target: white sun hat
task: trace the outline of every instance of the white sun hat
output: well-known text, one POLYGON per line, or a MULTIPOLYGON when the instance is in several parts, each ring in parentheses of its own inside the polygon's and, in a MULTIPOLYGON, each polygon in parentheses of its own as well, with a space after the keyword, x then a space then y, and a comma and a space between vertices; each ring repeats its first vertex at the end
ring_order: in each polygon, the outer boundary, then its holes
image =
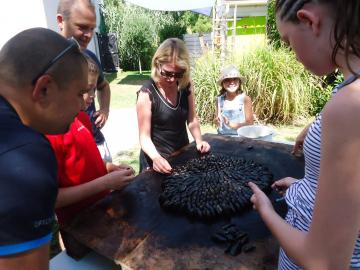
POLYGON ((233 65, 229 65, 229 66, 224 67, 221 71, 220 77, 218 81, 218 83, 221 87, 223 80, 224 80, 228 78, 239 78, 242 84, 245 81, 243 75, 242 77, 238 69, 233 65))

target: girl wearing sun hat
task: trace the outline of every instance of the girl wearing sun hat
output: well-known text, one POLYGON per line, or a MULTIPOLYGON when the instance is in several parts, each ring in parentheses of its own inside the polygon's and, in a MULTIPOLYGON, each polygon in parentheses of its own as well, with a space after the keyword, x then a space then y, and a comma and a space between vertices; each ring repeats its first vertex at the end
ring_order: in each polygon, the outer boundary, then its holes
POLYGON ((253 119, 252 103, 250 97, 245 94, 242 90, 242 83, 244 82, 244 78, 240 74, 239 70, 235 66, 229 65, 222 69, 218 82, 221 87, 220 93, 216 100, 216 114, 215 119, 218 129, 218 133, 224 135, 237 135, 237 129, 246 125, 252 125, 254 120, 253 119))

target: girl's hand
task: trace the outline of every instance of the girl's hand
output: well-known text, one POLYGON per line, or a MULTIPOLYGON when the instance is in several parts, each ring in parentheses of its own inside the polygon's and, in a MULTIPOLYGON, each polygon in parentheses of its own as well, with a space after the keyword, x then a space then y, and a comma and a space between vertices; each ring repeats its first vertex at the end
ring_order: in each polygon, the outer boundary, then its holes
POLYGON ((286 192, 286 191, 290 186, 292 184, 297 181, 297 179, 290 177, 285 177, 285 178, 278 180, 273 183, 271 187, 277 191, 280 195, 284 196, 286 192))
POLYGON ((196 143, 196 147, 199 152, 203 154, 204 153, 205 153, 209 152, 211 147, 210 146, 206 141, 202 141, 198 143, 196 143))
POLYGON ((216 116, 214 119, 214 120, 216 127, 220 127, 221 122, 221 118, 220 120, 219 116, 216 116))
POLYGON ((226 116, 222 116, 224 124, 228 126, 229 126, 230 122, 228 118, 226 116))
POLYGON ((153 161, 153 169, 159 173, 170 174, 172 170, 172 168, 166 159, 165 159, 161 156, 157 156, 159 157, 155 157, 152 161, 153 161))
POLYGON ((300 155, 303 149, 303 147, 304 141, 308 132, 310 125, 310 123, 308 126, 303 129, 297 137, 295 141, 295 144, 291 153, 294 155, 300 155))
POLYGON ((248 183, 249 186, 252 190, 254 194, 252 196, 250 200, 253 204, 253 208, 259 212, 259 213, 263 213, 267 211, 273 211, 273 207, 269 199, 264 192, 260 189, 259 189, 257 185, 251 182, 248 183))

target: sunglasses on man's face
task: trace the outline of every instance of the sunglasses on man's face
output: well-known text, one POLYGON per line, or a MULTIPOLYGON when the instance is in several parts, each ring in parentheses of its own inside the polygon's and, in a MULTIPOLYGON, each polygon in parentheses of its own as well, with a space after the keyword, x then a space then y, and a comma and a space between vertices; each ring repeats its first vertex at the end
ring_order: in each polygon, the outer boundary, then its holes
POLYGON ((165 78, 167 79, 176 78, 174 79, 179 79, 183 78, 185 71, 179 72, 170 72, 163 69, 161 65, 160 68, 160 75, 165 78))
POLYGON ((33 79, 32 84, 35 85, 35 84, 39 78, 45 74, 51 67, 65 55, 74 48, 79 50, 80 52, 80 46, 76 39, 72 37, 67 40, 71 43, 63 50, 50 61, 49 62, 35 78, 33 79))

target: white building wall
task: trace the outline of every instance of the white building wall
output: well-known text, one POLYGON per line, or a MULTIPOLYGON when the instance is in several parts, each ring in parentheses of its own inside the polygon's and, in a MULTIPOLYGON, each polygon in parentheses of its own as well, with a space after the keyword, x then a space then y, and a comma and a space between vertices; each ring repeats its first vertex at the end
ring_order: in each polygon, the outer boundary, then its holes
POLYGON ((0 47, 2 47, 6 41, 19 32, 25 29, 36 27, 47 27, 46 19, 42 0, 33 0, 29 1, 23 0, 13 0, 7 1, 1 0, 0 21, 0 47))
MULTIPOLYGON (((58 0, 1 0, 0 19, 0 48, 13 36, 26 29, 36 27, 42 27, 51 29, 58 32, 58 27, 56 21, 56 15, 58 0)), ((95 35, 89 46, 87 47, 98 55, 98 50, 94 43, 95 35)), ((97 8, 97 25, 99 25, 99 12, 98 6, 99 0, 93 0, 93 1, 97 8)))

